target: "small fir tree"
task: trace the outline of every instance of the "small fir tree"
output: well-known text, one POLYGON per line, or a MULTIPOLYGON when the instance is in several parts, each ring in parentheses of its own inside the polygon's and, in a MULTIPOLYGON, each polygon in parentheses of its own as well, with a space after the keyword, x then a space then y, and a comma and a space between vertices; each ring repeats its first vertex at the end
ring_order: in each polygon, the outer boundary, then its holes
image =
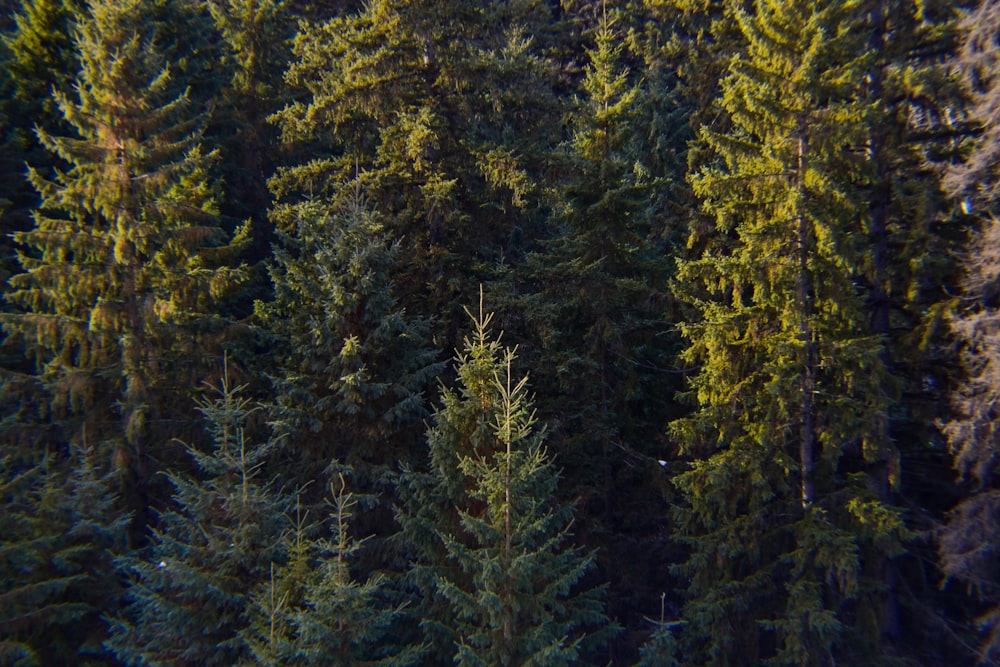
POLYGON ((402 539, 415 549, 410 578, 423 596, 419 611, 434 659, 440 663, 512 665, 519 664, 573 664, 606 642, 612 629, 603 609, 604 586, 588 588, 581 581, 593 564, 593 555, 568 544, 571 509, 553 502, 558 476, 543 447, 544 432, 536 427, 525 378, 514 382, 510 366, 516 354, 488 335, 492 315, 472 317, 475 329, 458 358, 459 391, 443 389, 442 405, 428 434, 430 472, 404 475, 405 503, 399 514, 402 539))
POLYGON ((98 469, 94 448, 74 448, 72 455, 63 460, 51 455, 31 463, 9 455, 0 462, 0 601, 0 664, 66 664, 86 659, 89 664, 112 664, 111 656, 101 648, 105 627, 100 618, 105 610, 120 604, 121 589, 112 564, 112 554, 124 550, 128 517, 116 509, 117 501, 109 486, 110 479, 98 469))
POLYGON ((141 557, 122 558, 121 565, 130 574, 129 605, 112 619, 112 636, 108 643, 120 660, 130 664, 231 665, 251 655, 239 632, 248 625, 247 602, 249 593, 271 576, 271 563, 282 563, 282 517, 290 505, 283 494, 261 478, 276 442, 255 443, 248 435, 251 419, 257 410, 243 393, 244 387, 230 381, 228 363, 218 384, 207 388, 215 397, 199 399, 197 407, 207 420, 207 431, 214 443, 210 452, 185 444, 203 478, 195 478, 173 471, 166 473, 175 490, 172 508, 162 512, 158 526, 152 530, 149 551, 141 557))

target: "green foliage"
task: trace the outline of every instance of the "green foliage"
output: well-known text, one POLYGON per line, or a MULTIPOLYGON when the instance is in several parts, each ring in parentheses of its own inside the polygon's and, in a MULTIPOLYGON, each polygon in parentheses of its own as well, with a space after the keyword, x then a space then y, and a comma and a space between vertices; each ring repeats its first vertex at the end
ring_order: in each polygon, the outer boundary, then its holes
POLYGON ((17 101, 26 123, 23 128, 30 132, 31 123, 50 131, 62 127, 62 113, 52 93, 69 94, 79 62, 73 39, 75 28, 84 11, 84 3, 79 0, 22 0, 14 19, 16 28, 4 37, 5 45, 11 55, 4 65, 10 74, 12 98, 17 101))
MULTIPOLYGON (((11 278, 8 299, 24 312, 4 317, 4 327, 36 361, 53 394, 52 414, 74 429, 82 418, 90 422, 92 435, 107 429, 113 409, 121 413, 122 462, 143 467, 148 424, 169 403, 157 392, 172 373, 191 368, 192 352, 204 349, 225 325, 221 304, 243 280, 244 270, 227 264, 244 241, 245 228, 230 240, 216 224, 215 190, 210 174, 213 153, 204 153, 198 145, 205 114, 191 106, 186 88, 184 53, 177 52, 173 62, 157 49, 165 30, 159 21, 170 3, 131 0, 127 2, 93 2, 73 33, 81 67, 72 97, 57 90, 54 98, 76 136, 56 136, 40 128, 37 135, 45 148, 71 166, 48 175, 33 169, 29 177, 43 199, 31 230, 15 234, 24 272, 11 278)), ((188 42, 190 56, 200 45, 188 42)))
MULTIPOLYGON (((679 527, 691 547, 690 559, 676 570, 691 581, 684 614, 695 655, 719 665, 768 659, 775 664, 810 664, 830 659, 842 646, 844 606, 859 594, 862 549, 870 548, 873 561, 888 547, 863 534, 864 519, 840 511, 863 491, 847 479, 839 466, 845 453, 874 462, 890 444, 881 416, 888 410, 889 380, 882 358, 882 340, 868 333, 865 295, 856 282, 856 268, 872 265, 862 230, 868 222, 865 198, 859 186, 871 172, 862 152, 849 149, 866 143, 868 112, 861 86, 870 64, 859 22, 864 14, 855 3, 757 3, 752 13, 734 10, 749 47, 731 58, 730 73, 722 82, 722 102, 733 128, 725 134, 704 129, 701 137, 717 158, 692 178, 693 187, 715 218, 716 234, 725 241, 726 253, 710 252, 680 265, 677 293, 695 307, 701 317, 680 327, 691 343, 683 358, 700 367, 688 396, 697 407, 692 416, 673 422, 670 429, 694 464, 675 479, 687 502, 676 512, 679 527), (771 656, 761 630, 774 631, 777 647, 771 656)), ((894 509, 881 507, 899 534, 902 525, 894 509)))
POLYGON ((224 214, 239 219, 251 218, 256 242, 255 259, 267 254, 266 241, 272 239, 266 214, 271 202, 266 180, 273 171, 279 150, 276 131, 266 119, 281 107, 287 94, 281 78, 290 59, 290 41, 294 28, 284 0, 226 0, 207 4, 224 46, 219 68, 229 74, 230 80, 223 85, 213 115, 213 127, 207 134, 221 150, 224 197, 221 206, 224 214))
POLYGON ((173 507, 162 511, 158 526, 152 530, 150 548, 140 555, 121 558, 121 566, 130 574, 129 605, 112 620, 112 636, 108 644, 126 664, 169 664, 230 665, 249 653, 238 632, 247 625, 246 609, 248 592, 270 575, 271 564, 281 561, 282 518, 289 505, 287 497, 262 478, 276 442, 255 443, 248 435, 257 409, 243 394, 245 386, 232 383, 227 365, 217 386, 206 386, 214 397, 198 399, 198 408, 206 420, 206 430, 213 442, 211 452, 183 443, 202 477, 196 478, 172 471, 166 474, 174 488, 173 507))
POLYGON ((286 142, 297 142, 306 149, 296 165, 278 171, 271 183, 277 197, 286 201, 271 214, 278 227, 289 231, 297 216, 294 196, 327 198, 358 173, 364 174, 365 191, 384 218, 389 235, 401 242, 400 293, 417 315, 440 317, 450 338, 458 328, 456 297, 478 282, 467 277, 482 274, 488 265, 500 258, 520 227, 532 221, 531 205, 538 199, 536 183, 557 119, 552 115, 548 74, 531 35, 544 17, 542 6, 528 2, 473 3, 453 1, 432 4, 378 0, 324 22, 302 23, 294 44, 294 60, 285 78, 298 98, 275 116, 286 142))
POLYGON ((593 565, 593 555, 568 545, 571 509, 553 502, 558 477, 543 447, 543 432, 536 427, 525 378, 515 382, 510 373, 515 353, 488 336, 492 315, 480 314, 458 360, 459 390, 442 389, 442 405, 429 432, 430 472, 405 475, 405 504, 399 515, 403 538, 415 551, 410 577, 423 596, 419 614, 434 657, 440 664, 453 660, 467 665, 573 664, 604 644, 613 630, 603 611, 604 587, 587 588, 582 578, 593 565))
POLYGON ((414 439, 407 436, 426 413, 423 392, 442 369, 435 350, 428 344, 429 322, 407 314, 397 301, 394 277, 401 247, 385 231, 382 216, 370 208, 357 180, 334 202, 313 200, 299 204, 294 232, 282 235, 283 247, 276 248, 271 273, 274 284, 274 301, 257 304, 258 314, 280 346, 282 374, 276 378, 277 419, 302 442, 308 433, 319 433, 311 447, 302 450, 303 458, 324 464, 334 456, 353 466, 386 466, 407 458, 414 439))
POLYGON ((258 621, 248 634, 258 664, 305 665, 414 665, 421 656, 420 647, 397 647, 393 641, 393 627, 402 616, 403 603, 393 603, 386 576, 376 573, 363 582, 356 581, 351 572, 367 540, 354 538, 350 533, 350 522, 360 502, 348 489, 344 471, 330 485, 330 538, 313 539, 308 534, 310 527, 301 513, 297 513, 295 527, 286 540, 289 564, 272 570, 271 580, 262 587, 252 600, 258 621))
POLYGON ((128 518, 115 509, 116 499, 109 489, 109 478, 97 469, 94 449, 76 449, 64 461, 52 456, 25 462, 8 455, 0 463, 0 583, 0 664, 54 664, 88 660, 92 664, 110 664, 110 658, 100 647, 104 629, 100 617, 103 611, 118 604, 121 589, 114 575, 110 554, 124 549, 128 518))

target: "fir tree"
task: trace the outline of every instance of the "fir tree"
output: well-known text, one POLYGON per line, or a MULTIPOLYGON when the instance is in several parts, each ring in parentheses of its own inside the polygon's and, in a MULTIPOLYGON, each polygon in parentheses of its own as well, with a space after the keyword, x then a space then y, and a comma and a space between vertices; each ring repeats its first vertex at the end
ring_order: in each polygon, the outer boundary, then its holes
POLYGON ((435 660, 443 664, 453 660, 460 664, 571 664, 587 656, 606 641, 611 630, 603 610, 603 587, 582 588, 584 575, 592 566, 594 556, 568 544, 571 508, 552 503, 558 477, 543 447, 544 432, 536 427, 525 378, 517 382, 510 376, 514 350, 502 350, 498 339, 489 338, 490 316, 480 313, 458 359, 459 391, 443 389, 442 402, 429 432, 430 472, 404 475, 405 503, 399 514, 402 539, 416 551, 410 578, 424 597, 418 611, 435 660))
POLYGON ((999 165, 996 98, 1000 85, 996 72, 1000 54, 995 38, 1000 20, 1000 4, 987 0, 963 20, 964 40, 956 59, 970 95, 969 117, 984 130, 964 159, 951 166, 944 181, 963 209, 976 217, 968 250, 964 258, 964 295, 972 304, 956 312, 950 325, 962 349, 963 377, 952 398, 956 416, 942 425, 960 480, 970 490, 952 510, 939 537, 939 552, 946 579, 964 583, 970 592, 989 606, 975 621, 985 635, 978 657, 982 665, 1000 661, 1000 579, 996 574, 1000 556, 996 548, 1000 493, 997 489, 996 468, 998 442, 995 413, 1000 389, 999 360, 1000 322, 997 315, 998 275, 995 257, 1000 238, 1000 225, 993 213, 997 203, 996 175, 999 165))
POLYGON ((117 501, 109 487, 111 480, 98 469, 95 449, 75 448, 71 456, 61 460, 52 454, 26 462, 7 455, 0 463, 0 537, 0 664, 61 664, 86 660, 91 664, 110 664, 110 657, 101 647, 105 629, 100 617, 103 611, 120 603, 121 590, 111 562, 111 554, 124 549, 128 517, 115 508, 117 501))
POLYGON ((315 439, 313 445, 300 451, 304 459, 325 466, 333 457, 343 461, 364 475, 381 466, 390 466, 407 457, 412 442, 406 435, 426 413, 423 392, 442 367, 428 341, 428 321, 408 315, 397 301, 394 276, 401 246, 387 235, 381 216, 368 203, 357 180, 335 201, 314 200, 300 204, 293 232, 280 235, 284 246, 276 248, 271 271, 275 297, 270 303, 258 303, 258 314, 283 351, 276 383, 277 419, 300 440, 315 439))
MULTIPOLYGON (((872 462, 891 444, 880 419, 887 408, 888 382, 879 339, 866 334, 865 294, 857 287, 855 269, 872 263, 859 231, 870 221, 858 185, 870 171, 859 150, 868 137, 867 114, 859 84, 868 65, 857 3, 756 2, 752 13, 733 8, 749 47, 733 57, 721 89, 732 130, 722 134, 704 128, 701 139, 718 157, 691 180, 730 250, 681 263, 678 293, 697 309, 700 319, 682 323, 682 332, 691 342, 684 359, 701 367, 688 394, 698 409, 670 426, 693 466, 675 479, 687 503, 676 513, 680 530, 692 553, 677 572, 690 580, 684 615, 692 655, 719 665, 769 660, 775 664, 820 664, 851 652, 847 639, 853 600, 864 592, 863 564, 897 552, 902 525, 899 513, 869 491, 863 479, 841 468, 841 458, 857 454, 872 462), (764 633, 774 632, 775 650, 768 650, 764 633)), ((855 626, 851 640, 877 642, 879 629, 855 626)), ((873 644, 853 649, 869 655, 873 644)))
POLYGON ((382 215, 391 238, 401 240, 403 261, 399 265, 401 299, 415 315, 438 315, 449 338, 458 336, 457 296, 475 282, 461 277, 483 272, 508 251, 529 219, 546 146, 550 144, 552 122, 548 77, 531 35, 540 31, 544 8, 532 2, 393 2, 381 0, 323 22, 303 23, 294 43, 294 60, 285 78, 298 98, 275 116, 286 142, 297 142, 305 148, 297 164, 279 171, 270 183, 281 203, 271 216, 279 227, 289 231, 297 217, 295 197, 328 197, 360 171, 364 176, 367 194, 382 215))
POLYGON ((262 476, 276 444, 273 439, 259 444, 251 438, 253 414, 258 410, 243 393, 245 386, 230 381, 228 364, 217 385, 206 387, 215 397, 199 399, 197 408, 204 415, 213 444, 210 452, 185 444, 202 477, 196 478, 172 471, 166 474, 174 488, 173 507, 161 512, 158 526, 151 531, 151 544, 146 554, 121 559, 122 566, 130 573, 129 604, 112 619, 112 636, 107 645, 127 664, 230 665, 249 656, 249 650, 238 633, 248 625, 247 610, 248 593, 270 576, 272 563, 281 563, 282 517, 289 507, 286 497, 262 476))
POLYGON ((679 165, 666 163, 656 136, 667 109, 654 109, 655 97, 668 94, 645 72, 631 72, 626 63, 639 61, 638 48, 628 37, 625 13, 607 6, 594 31, 581 84, 581 95, 567 116, 572 133, 553 159, 563 176, 555 189, 559 204, 549 221, 550 237, 508 273, 514 290, 529 292, 519 299, 526 333, 540 341, 537 347, 525 341, 525 355, 531 360, 540 413, 556 425, 548 441, 564 462, 565 476, 574 496, 583 497, 587 541, 600 546, 601 564, 612 580, 612 593, 636 600, 655 595, 667 581, 649 581, 639 568, 622 570, 614 565, 622 558, 638 558, 659 571, 663 551, 641 536, 665 509, 650 484, 661 473, 654 461, 665 454, 653 450, 679 386, 657 371, 670 367, 679 342, 664 318, 671 306, 667 280, 674 261, 664 253, 673 220, 661 202, 679 165))
POLYGON ((420 648, 394 646, 391 633, 394 624, 402 617, 403 604, 392 602, 384 575, 374 574, 361 583, 352 572, 368 538, 358 539, 351 535, 351 521, 359 504, 358 500, 348 489, 344 470, 330 486, 330 538, 310 538, 308 522, 299 514, 287 541, 289 560, 260 590, 254 600, 261 622, 248 633, 259 664, 306 665, 412 665, 420 658, 420 648))
MULTIPOLYGON (((866 50, 879 56, 870 60, 863 75, 865 100, 868 106, 867 137, 864 146, 868 169, 862 190, 867 206, 866 242, 870 248, 867 264, 860 268, 857 282, 865 290, 868 331, 881 340, 881 360, 894 379, 885 385, 889 408, 881 413, 875 429, 887 436, 882 447, 865 458, 863 468, 881 503, 909 503, 916 493, 930 506, 952 494, 950 484, 941 484, 948 464, 945 448, 932 446, 940 439, 934 421, 946 417, 948 375, 957 365, 945 341, 944 316, 958 285, 954 248, 963 242, 960 231, 948 222, 953 208, 942 190, 941 175, 936 163, 953 151, 956 138, 968 132, 954 112, 966 104, 947 61, 956 46, 956 3, 936 0, 919 5, 895 0, 872 0, 863 4, 864 19, 857 29, 867 35, 866 50)), ((878 582, 880 592, 873 597, 885 652, 923 657, 947 641, 952 632, 938 620, 940 601, 921 599, 909 593, 925 585, 922 559, 933 555, 932 543, 911 543, 912 560, 868 559, 865 570, 878 582), (907 634, 903 624, 909 607, 919 609, 919 616, 929 620, 907 634), (903 567, 910 567, 914 577, 908 581, 903 567)), ((918 513, 911 513, 915 528, 922 532, 933 527, 918 513)))
POLYGON ((43 198, 32 229, 14 236, 24 249, 20 257, 24 272, 12 278, 9 299, 24 312, 5 317, 4 326, 14 339, 23 342, 53 394, 51 414, 73 433, 85 422, 98 442, 118 442, 114 458, 142 489, 149 463, 146 447, 150 422, 170 410, 188 411, 169 401, 174 386, 187 386, 196 356, 191 353, 214 340, 226 324, 219 307, 243 275, 242 269, 224 265, 243 241, 245 229, 231 243, 216 223, 216 193, 209 173, 213 156, 198 145, 205 114, 189 102, 185 77, 194 67, 177 43, 187 44, 187 57, 198 51, 197 42, 170 42, 174 60, 168 60, 157 48, 170 33, 162 24, 174 3, 133 0, 126 2, 94 1, 74 34, 81 65, 73 98, 56 90, 55 99, 76 136, 57 136, 39 128, 38 136, 45 148, 71 166, 48 176, 34 169, 29 176, 43 198), (118 411, 121 425, 115 436, 107 427, 118 411))

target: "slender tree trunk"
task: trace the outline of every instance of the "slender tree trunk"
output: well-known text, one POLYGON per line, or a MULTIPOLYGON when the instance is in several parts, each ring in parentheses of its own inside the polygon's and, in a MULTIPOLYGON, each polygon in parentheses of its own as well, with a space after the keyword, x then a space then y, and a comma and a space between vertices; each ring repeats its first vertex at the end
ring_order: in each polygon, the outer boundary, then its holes
MULTIPOLYGON (((870 239, 873 256, 873 272, 871 278, 870 311, 869 315, 872 332, 884 339, 880 355, 885 368, 891 368, 891 358, 889 346, 890 326, 890 291, 888 282, 889 242, 888 220, 891 197, 891 175, 884 137, 878 128, 872 128, 869 140, 870 156, 874 163, 875 177, 869 196, 869 210, 871 229, 870 239)), ((897 575, 895 563, 886 555, 880 554, 875 570, 880 578, 883 588, 880 621, 883 646, 892 650, 898 644, 900 632, 899 606, 896 587, 897 575)), ((891 470, 891 424, 887 413, 883 411, 878 415, 875 433, 880 442, 877 457, 868 472, 871 486, 881 502, 890 503, 892 499, 891 470)), ((887 54, 888 14, 887 0, 873 0, 870 13, 871 31, 868 47, 876 53, 887 54)), ((870 99, 877 101, 882 108, 882 119, 891 121, 883 99, 885 94, 883 65, 877 63, 870 72, 869 91, 870 99)))
POLYGON ((815 376, 815 343, 811 320, 813 313, 813 291, 810 277, 809 260, 812 250, 810 222, 804 212, 805 184, 805 165, 807 142, 804 124, 802 122, 798 134, 797 175, 798 205, 798 234, 799 266, 796 289, 800 310, 799 332, 803 347, 802 396, 800 411, 800 459, 803 508, 809 508, 815 497, 815 488, 813 478, 816 445, 814 408, 815 376))

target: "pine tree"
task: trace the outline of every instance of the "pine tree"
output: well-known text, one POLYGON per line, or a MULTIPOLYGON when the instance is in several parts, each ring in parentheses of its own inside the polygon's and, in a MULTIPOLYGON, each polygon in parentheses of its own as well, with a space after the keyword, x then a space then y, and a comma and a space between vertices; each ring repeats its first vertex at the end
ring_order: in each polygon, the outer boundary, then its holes
POLYGON ((429 344, 428 321, 408 315, 397 301, 395 278, 401 244, 390 239, 380 214, 371 208, 357 180, 336 200, 312 200, 296 206, 298 216, 292 233, 281 234, 282 247, 276 247, 271 272, 275 298, 269 303, 258 303, 258 314, 281 348, 280 371, 276 379, 277 419, 301 442, 314 441, 300 452, 304 460, 324 466, 334 457, 356 468, 362 476, 406 458, 414 441, 407 435, 426 413, 423 392, 440 370, 436 352, 429 344))
POLYGON ((24 312, 4 317, 6 331, 25 345, 52 393, 51 417, 66 424, 70 436, 83 422, 96 442, 117 442, 115 457, 141 489, 149 463, 149 423, 171 409, 186 413, 188 408, 169 403, 176 386, 187 387, 197 354, 225 329, 222 302, 243 277, 242 268, 225 266, 244 239, 244 229, 231 242, 216 224, 216 194, 210 174, 213 153, 204 153, 198 144, 205 114, 189 102, 185 75, 198 68, 184 59, 196 53, 200 45, 190 41, 170 42, 173 61, 156 49, 171 32, 160 21, 182 19, 184 6, 169 1, 131 0, 127 2, 93 1, 74 34, 81 65, 73 97, 55 91, 55 99, 76 136, 57 136, 40 129, 39 138, 45 148, 71 166, 48 176, 35 169, 29 174, 42 199, 32 229, 14 236, 24 249, 20 257, 24 272, 12 278, 9 300, 24 312), (121 428, 109 428, 118 412, 121 428))
POLYGON ((110 658, 101 646, 105 628, 99 616, 119 602, 121 591, 110 557, 124 548, 129 517, 116 510, 117 501, 109 487, 111 480, 98 469, 95 450, 78 448, 65 460, 50 454, 26 462, 8 454, 0 464, 0 578, 0 664, 61 664, 86 660, 91 664, 110 664, 110 658))
POLYGON ((898 511, 873 495, 862 478, 845 469, 842 459, 875 460, 889 444, 880 417, 887 409, 888 377, 881 356, 881 340, 866 333, 865 295, 857 284, 856 268, 872 264, 861 231, 870 221, 858 185, 870 174, 860 149, 867 142, 867 111, 859 85, 868 66, 858 3, 756 2, 752 12, 733 9, 749 46, 733 57, 720 90, 733 129, 723 134, 704 129, 701 138, 717 158, 691 178, 693 187, 715 218, 716 235, 725 238, 730 251, 682 262, 678 279, 679 295, 695 307, 700 318, 680 325, 690 344, 684 360, 700 366, 689 395, 697 410, 670 426, 693 466, 675 479, 686 501, 676 514, 679 528, 692 553, 677 572, 690 580, 684 615, 692 655, 719 665, 769 660, 775 664, 824 664, 835 657, 875 651, 879 631, 854 618, 852 601, 865 593, 864 564, 897 553, 902 524, 898 511), (848 647, 848 634, 855 643, 869 637, 869 646, 848 647))
POLYGON ((410 577, 423 597, 418 612, 435 661, 442 664, 571 664, 589 655, 607 641, 611 629, 603 610, 604 587, 582 588, 584 575, 593 565, 593 555, 568 544, 571 509, 553 503, 558 476, 543 446, 544 432, 536 427, 525 378, 517 382, 510 376, 514 350, 502 350, 498 339, 490 339, 489 328, 492 316, 481 313, 473 319, 475 329, 458 358, 459 390, 443 389, 442 402, 428 435, 430 472, 404 474, 404 505, 399 515, 404 543, 416 550, 410 577))
POLYGON ((121 564, 130 574, 129 605, 112 619, 112 635, 108 645, 126 664, 231 665, 251 654, 238 633, 248 625, 247 608, 249 592, 270 577, 271 563, 282 563, 281 538, 284 527, 282 519, 289 505, 286 497, 263 478, 276 443, 274 438, 260 444, 251 438, 254 415, 258 410, 243 393, 246 385, 237 385, 230 379, 228 363, 217 385, 206 386, 212 397, 198 400, 198 408, 207 421, 207 431, 213 439, 211 452, 183 442, 203 478, 196 478, 172 471, 166 474, 174 489, 173 506, 160 514, 158 525, 151 530, 151 544, 146 554, 122 558, 121 564))

